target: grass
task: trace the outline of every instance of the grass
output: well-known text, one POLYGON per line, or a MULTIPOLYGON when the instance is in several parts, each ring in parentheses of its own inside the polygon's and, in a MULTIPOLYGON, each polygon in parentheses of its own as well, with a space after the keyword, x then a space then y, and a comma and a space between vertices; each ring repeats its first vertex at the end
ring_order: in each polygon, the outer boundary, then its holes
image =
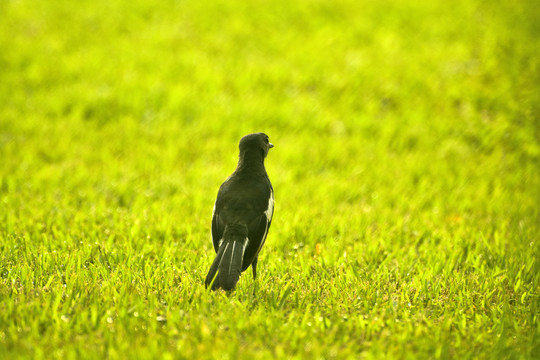
POLYGON ((0 358, 263 358, 454 358, 533 359, 540 353, 539 293, 540 103, 540 16, 535 1, 459 1, 455 2, 399 1, 160 1, 47 1, 8 0, 0 2, 0 358), (276 195, 275 219, 259 261, 259 278, 255 283, 246 272, 233 294, 205 292, 203 281, 214 255, 210 239, 210 217, 218 186, 235 167, 239 137, 253 131, 265 131, 275 145, 266 162, 276 195))

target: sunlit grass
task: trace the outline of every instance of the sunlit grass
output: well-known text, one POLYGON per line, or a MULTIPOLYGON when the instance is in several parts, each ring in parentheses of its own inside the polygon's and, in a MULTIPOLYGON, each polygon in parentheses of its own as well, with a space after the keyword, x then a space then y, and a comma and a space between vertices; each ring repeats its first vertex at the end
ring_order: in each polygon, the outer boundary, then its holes
POLYGON ((23 0, 0 3, 0 358, 490 358, 529 359, 540 351, 538 343, 540 150, 539 18, 535 3, 387 1, 194 2, 188 1, 31 2, 23 0), (210 239, 210 216, 219 184, 235 169, 238 138, 253 131, 265 131, 275 145, 265 162, 276 194, 275 217, 259 262, 259 279, 254 283, 248 271, 232 294, 206 292, 203 281, 214 255, 210 239))

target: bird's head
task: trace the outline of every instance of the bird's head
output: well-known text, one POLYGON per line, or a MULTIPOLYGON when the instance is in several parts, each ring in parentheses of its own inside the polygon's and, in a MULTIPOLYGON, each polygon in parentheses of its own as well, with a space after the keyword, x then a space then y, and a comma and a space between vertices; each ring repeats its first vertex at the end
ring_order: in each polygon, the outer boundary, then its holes
POLYGON ((239 145, 240 153, 253 152, 260 151, 264 159, 268 153, 270 148, 275 146, 269 142, 269 136, 263 133, 252 133, 254 134, 249 134, 243 137, 240 141, 239 145))

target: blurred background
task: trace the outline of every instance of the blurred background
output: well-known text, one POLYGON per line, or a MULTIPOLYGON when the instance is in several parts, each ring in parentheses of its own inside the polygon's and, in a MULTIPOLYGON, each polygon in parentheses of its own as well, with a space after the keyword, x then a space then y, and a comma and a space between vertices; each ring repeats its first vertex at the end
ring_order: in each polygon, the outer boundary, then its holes
MULTIPOLYGON (((186 216, 208 219, 218 185, 235 167, 238 139, 249 132, 266 132, 276 146, 266 164, 275 186, 279 213, 314 211, 331 219, 377 208, 378 217, 387 211, 391 218, 429 207, 430 216, 461 218, 470 211, 486 221, 494 202, 505 204, 509 218, 529 213, 538 188, 539 132, 539 18, 535 1, 461 1, 450 3, 439 1, 217 1, 210 3, 194 1, 39 1, 9 0, 0 2, 0 145, 3 206, 35 219, 51 218, 49 200, 58 205, 69 219, 81 208, 147 210, 151 208, 185 212, 186 216), (17 197, 4 195, 16 191, 17 197)), ((17 224, 4 213, 4 224, 17 224)))

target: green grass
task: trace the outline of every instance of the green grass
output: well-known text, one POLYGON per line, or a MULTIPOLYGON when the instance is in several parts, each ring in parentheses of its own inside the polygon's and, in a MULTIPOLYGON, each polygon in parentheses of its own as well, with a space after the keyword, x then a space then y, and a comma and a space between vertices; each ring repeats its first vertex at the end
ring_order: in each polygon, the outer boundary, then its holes
POLYGON ((532 359, 540 355, 539 288, 540 174, 540 15, 536 1, 321 1, 76 1, 0 1, 0 358, 263 358, 443 358, 532 359), (255 283, 246 272, 234 293, 206 292, 202 283, 214 256, 210 238, 210 218, 218 186, 235 169, 238 138, 253 131, 265 131, 275 145, 265 162, 276 193, 275 217, 259 262, 259 278, 255 283))

